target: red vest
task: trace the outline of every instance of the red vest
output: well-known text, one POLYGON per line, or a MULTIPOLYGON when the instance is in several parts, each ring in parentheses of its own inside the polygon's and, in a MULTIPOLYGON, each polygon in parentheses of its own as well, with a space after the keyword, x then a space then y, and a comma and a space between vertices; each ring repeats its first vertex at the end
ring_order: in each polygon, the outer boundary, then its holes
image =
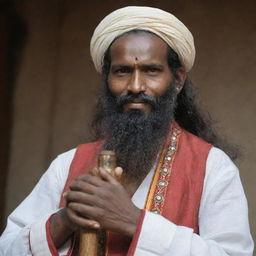
MULTIPOLYGON (((160 214, 177 225, 187 226, 195 230, 193 231, 199 234, 198 219, 198 215, 205 174, 206 162, 209 151, 212 146, 201 139, 182 129, 175 124, 167 138, 160 157, 148 194, 144 209, 150 211, 160 214)), ((76 176, 86 173, 96 165, 97 154, 100 152, 102 143, 98 141, 93 143, 85 144, 78 146, 73 160, 71 164, 68 178, 65 186, 63 192, 67 190, 70 184, 76 176)), ((130 240, 123 236, 111 233, 108 239, 107 256, 121 256, 126 255, 129 250, 129 255, 133 255, 129 249, 130 240)), ((62 196, 60 206, 62 207, 66 204, 62 196)))

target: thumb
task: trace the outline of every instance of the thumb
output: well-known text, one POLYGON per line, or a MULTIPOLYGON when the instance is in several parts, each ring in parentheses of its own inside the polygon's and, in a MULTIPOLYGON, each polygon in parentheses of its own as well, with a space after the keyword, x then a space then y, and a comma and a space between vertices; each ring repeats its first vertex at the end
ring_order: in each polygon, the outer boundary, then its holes
POLYGON ((99 168, 99 173, 102 179, 109 182, 109 183, 117 185, 115 184, 119 184, 119 183, 116 178, 114 174, 114 176, 104 169, 103 168, 99 168))

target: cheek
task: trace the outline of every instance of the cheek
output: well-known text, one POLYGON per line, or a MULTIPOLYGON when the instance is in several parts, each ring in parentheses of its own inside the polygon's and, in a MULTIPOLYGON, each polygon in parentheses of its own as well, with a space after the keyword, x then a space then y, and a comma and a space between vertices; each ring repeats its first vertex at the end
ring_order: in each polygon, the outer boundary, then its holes
POLYGON ((108 86, 110 91, 113 95, 118 96, 122 93, 122 90, 120 85, 117 81, 113 81, 113 79, 108 79, 108 86))
POLYGON ((114 95, 117 96, 124 95, 126 92, 126 87, 124 81, 119 80, 115 79, 112 79, 111 76, 108 80, 108 84, 110 92, 114 95))
POLYGON ((162 96, 168 89, 171 85, 172 83, 172 79, 170 77, 166 77, 164 78, 158 79, 154 81, 151 81, 151 85, 150 87, 153 92, 154 96, 162 96))

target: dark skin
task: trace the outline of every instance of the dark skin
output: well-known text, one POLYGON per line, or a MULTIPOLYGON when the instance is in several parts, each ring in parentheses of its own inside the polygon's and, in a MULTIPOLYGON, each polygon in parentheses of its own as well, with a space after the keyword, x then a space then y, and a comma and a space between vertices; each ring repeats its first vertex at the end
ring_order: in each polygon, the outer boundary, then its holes
MULTIPOLYGON (((91 174, 79 176, 71 183, 69 191, 64 195, 67 202, 67 206, 56 213, 51 219, 50 228, 54 244, 58 249, 77 229, 97 229, 102 228, 111 231, 120 233, 129 237, 133 236, 136 230, 136 226, 140 215, 140 209, 135 206, 131 200, 132 195, 140 185, 141 181, 131 182, 128 178, 120 184, 120 177, 123 171, 121 167, 115 168, 115 177, 111 175, 104 170, 95 168, 91 174)), ((109 88, 112 93, 117 96, 127 94, 129 91, 135 93, 143 92, 151 96, 159 96, 165 93, 174 78, 169 68, 167 60, 167 44, 157 36, 143 32, 139 33, 132 33, 118 38, 112 45, 110 50, 111 62, 110 73, 108 79, 109 88)), ((151 110, 150 105, 142 102, 134 102, 124 105, 123 111, 127 112, 132 109, 139 109, 147 115, 151 110)), ((186 77, 185 68, 180 68, 177 72, 176 82, 178 85, 178 90, 181 89, 186 77)))
MULTIPOLYGON (((111 64, 108 82, 110 91, 116 96, 125 95, 129 92, 136 94, 143 92, 150 96, 156 97, 164 94, 174 78, 167 61, 168 46, 164 41, 155 35, 144 32, 134 33, 125 35, 117 39, 113 44, 110 50, 111 58, 111 64)), ((140 109, 147 114, 151 109, 150 105, 139 102, 135 102, 124 105, 124 113, 132 109, 140 109)), ((176 81, 179 91, 182 87, 186 77, 186 73, 183 67, 182 67, 177 70, 177 76, 176 81)))

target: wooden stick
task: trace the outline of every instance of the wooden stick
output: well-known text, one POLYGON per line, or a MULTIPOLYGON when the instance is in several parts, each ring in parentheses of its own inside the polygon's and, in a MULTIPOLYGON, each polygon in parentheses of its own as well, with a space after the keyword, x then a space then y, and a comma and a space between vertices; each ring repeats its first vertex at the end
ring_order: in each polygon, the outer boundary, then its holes
MULTIPOLYGON (((84 230, 80 231, 80 238, 79 255, 82 256, 97 256, 100 254, 98 245, 99 243, 99 238, 98 231, 96 230, 84 230)), ((107 171, 113 175, 114 175, 114 170, 116 166, 116 157, 114 152, 112 151, 102 151, 99 156, 98 161, 98 167, 104 168, 107 171)))
POLYGON ((80 232, 80 240, 79 255, 82 256, 97 256, 98 254, 98 237, 97 230, 92 230, 84 231, 84 230, 80 232))

